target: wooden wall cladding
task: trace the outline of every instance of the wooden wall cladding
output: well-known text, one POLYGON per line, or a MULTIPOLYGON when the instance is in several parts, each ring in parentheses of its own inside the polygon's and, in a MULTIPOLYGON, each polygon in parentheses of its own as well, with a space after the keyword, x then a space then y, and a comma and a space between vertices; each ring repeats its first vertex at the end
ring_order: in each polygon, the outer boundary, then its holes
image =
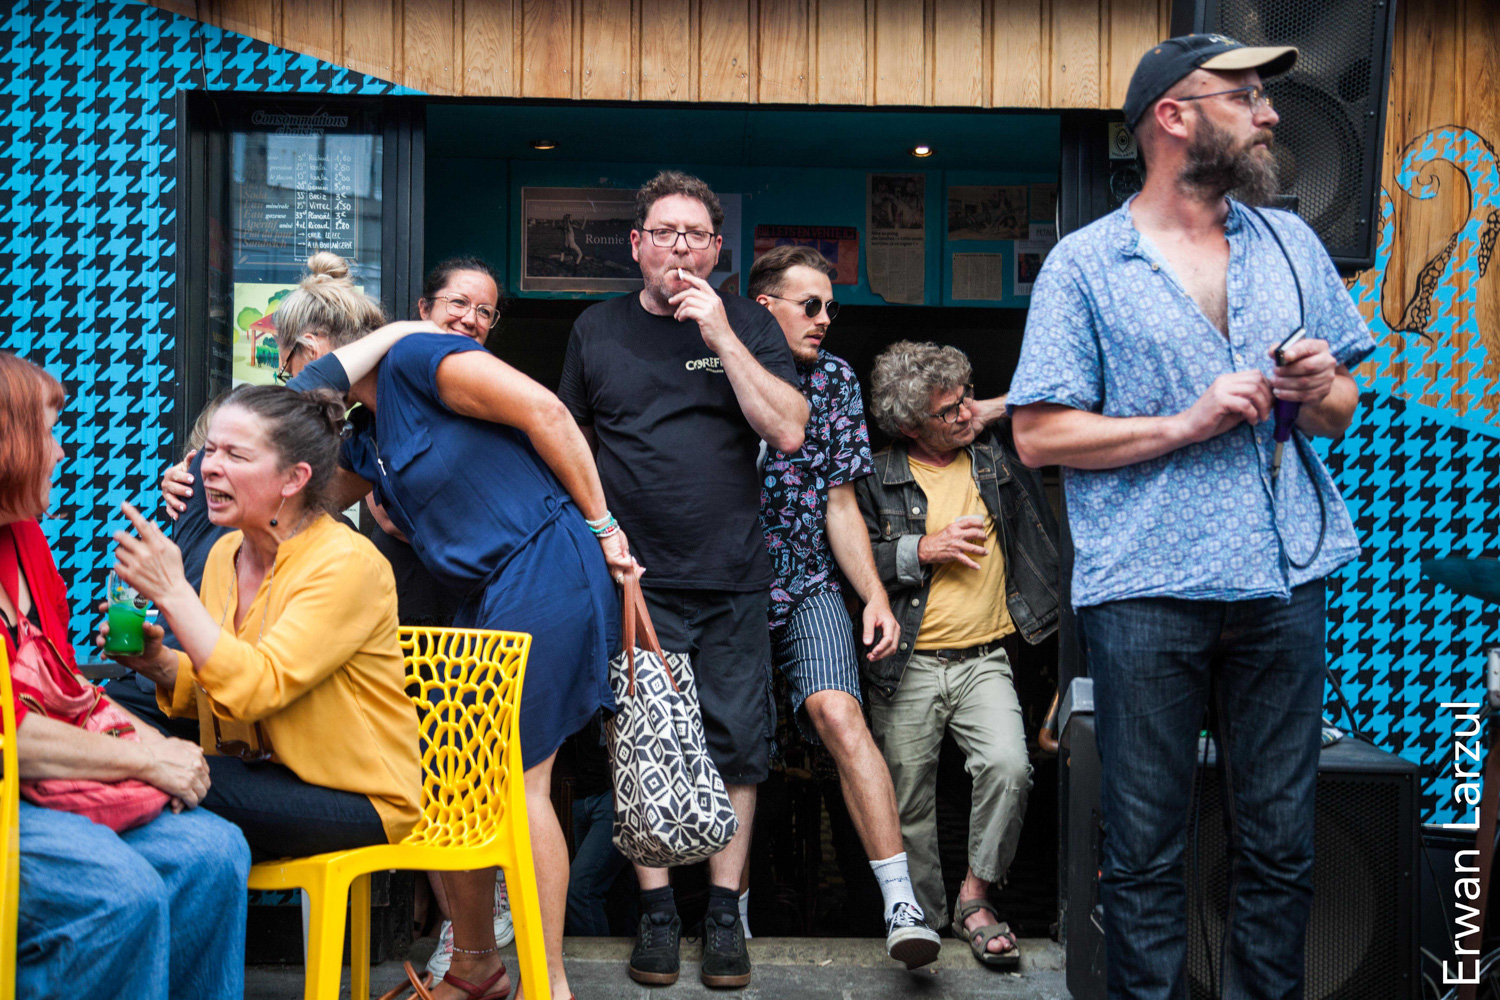
POLYGON ((1381 184, 1388 204, 1390 240, 1381 247, 1375 266, 1350 285, 1378 340, 1393 353, 1365 364, 1365 378, 1387 380, 1396 395, 1500 428, 1500 268, 1492 258, 1500 231, 1500 182, 1496 152, 1500 137, 1500 23, 1493 0, 1402 0, 1398 2, 1381 184))
POLYGON ((546 98, 1019 108, 1118 107, 1137 57, 1152 43, 1167 34, 1171 0, 147 0, 157 6, 433 94, 546 98))

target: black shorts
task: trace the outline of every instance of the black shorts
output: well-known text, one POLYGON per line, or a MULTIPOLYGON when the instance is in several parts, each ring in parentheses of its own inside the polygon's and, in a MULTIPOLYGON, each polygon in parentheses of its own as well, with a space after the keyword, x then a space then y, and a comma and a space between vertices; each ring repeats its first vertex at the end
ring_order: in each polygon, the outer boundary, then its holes
POLYGON ((770 732, 775 718, 771 689, 771 649, 768 620, 769 590, 744 593, 706 590, 642 588, 657 635, 664 651, 689 653, 696 681, 709 753, 727 785, 756 785, 768 777, 770 732))

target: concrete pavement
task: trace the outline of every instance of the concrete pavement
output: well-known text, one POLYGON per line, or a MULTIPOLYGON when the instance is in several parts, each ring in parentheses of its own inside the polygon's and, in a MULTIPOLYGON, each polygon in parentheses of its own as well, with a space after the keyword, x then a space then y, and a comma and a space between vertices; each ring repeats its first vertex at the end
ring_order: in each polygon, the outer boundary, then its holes
MULTIPOLYGON (((945 937, 941 957, 932 966, 909 973, 885 956, 882 941, 869 939, 758 938, 749 941, 754 977, 750 986, 740 991, 708 990, 698 980, 699 945, 695 941, 682 943, 682 978, 672 987, 643 988, 629 979, 625 971, 631 940, 578 938, 565 941, 570 984, 579 1000, 816 1000, 1070 1000, 1064 981, 1062 948, 1050 940, 1022 939, 1020 973, 1005 973, 981 967, 961 943, 945 937)), ((302 968, 254 966, 247 970, 246 1000, 295 1000, 302 996, 302 968)), ((371 970, 375 996, 405 980, 400 962, 386 962, 371 970)), ((412 947, 413 964, 420 968, 435 942, 424 938, 412 947)), ((507 966, 515 973, 514 949, 507 948, 507 966)), ((347 970, 342 996, 348 998, 347 970)))

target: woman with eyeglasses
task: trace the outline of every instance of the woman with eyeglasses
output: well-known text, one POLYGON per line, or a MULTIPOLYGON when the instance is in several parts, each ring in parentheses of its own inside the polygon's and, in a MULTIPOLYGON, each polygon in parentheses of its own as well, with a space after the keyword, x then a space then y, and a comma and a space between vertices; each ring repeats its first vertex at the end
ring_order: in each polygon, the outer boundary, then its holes
POLYGON ((227 396, 212 419, 203 450, 203 487, 210 520, 230 531, 213 546, 196 593, 184 574, 181 551, 128 503, 121 507, 137 534, 116 532, 115 572, 162 611, 181 647, 180 652, 162 647, 160 627, 146 624, 146 647, 140 655, 110 655, 158 684, 158 700, 170 716, 198 717, 212 783, 202 805, 240 826, 256 860, 305 855, 399 841, 419 818, 421 777, 415 716, 405 693, 393 578, 385 561, 367 540, 330 516, 328 503, 344 422, 344 400, 327 388, 302 394, 287 388, 243 386, 227 396))

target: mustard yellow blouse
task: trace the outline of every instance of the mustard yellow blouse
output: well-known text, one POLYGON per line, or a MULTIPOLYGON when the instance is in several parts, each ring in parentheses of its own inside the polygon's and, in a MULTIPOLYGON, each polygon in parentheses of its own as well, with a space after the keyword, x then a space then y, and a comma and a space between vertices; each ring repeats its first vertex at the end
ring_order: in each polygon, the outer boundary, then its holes
POLYGON ((412 829, 420 814, 421 775, 416 714, 404 691, 404 664, 397 640, 397 599, 390 565, 367 539, 328 516, 321 516, 278 547, 273 574, 268 572, 238 630, 234 628, 234 558, 244 536, 236 530, 217 541, 207 560, 199 594, 211 615, 224 618, 223 630, 207 662, 195 665, 181 652, 175 690, 158 689, 158 701, 168 714, 202 719, 200 741, 206 753, 216 753, 210 711, 219 718, 223 739, 255 743, 254 723, 259 722, 277 761, 308 783, 366 795, 380 816, 390 842, 396 842, 412 829))

